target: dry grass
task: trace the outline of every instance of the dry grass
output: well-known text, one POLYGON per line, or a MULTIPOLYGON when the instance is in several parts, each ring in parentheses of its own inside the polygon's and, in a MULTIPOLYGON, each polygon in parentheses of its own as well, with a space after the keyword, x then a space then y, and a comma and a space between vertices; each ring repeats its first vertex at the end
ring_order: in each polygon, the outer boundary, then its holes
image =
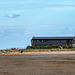
POLYGON ((75 51, 75 48, 69 49, 65 49, 56 48, 52 49, 19 49, 10 50, 12 49, 8 50, 4 50, 6 51, 13 52, 21 52, 19 51, 23 50, 23 52, 43 52, 56 51, 75 51))

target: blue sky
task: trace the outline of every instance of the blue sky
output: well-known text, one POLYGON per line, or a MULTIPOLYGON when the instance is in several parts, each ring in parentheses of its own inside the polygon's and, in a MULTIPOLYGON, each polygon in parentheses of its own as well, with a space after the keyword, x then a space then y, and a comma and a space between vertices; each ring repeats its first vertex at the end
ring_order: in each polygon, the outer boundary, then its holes
POLYGON ((35 35, 33 36, 41 37, 46 36, 44 37, 48 36, 46 37, 55 36, 75 36, 75 18, 74 20, 75 16, 75 0, 5 0, 7 1, 3 0, 0 0, 0 49, 7 49, 17 47, 21 48, 25 48, 26 46, 31 45, 31 39, 33 34, 35 35))

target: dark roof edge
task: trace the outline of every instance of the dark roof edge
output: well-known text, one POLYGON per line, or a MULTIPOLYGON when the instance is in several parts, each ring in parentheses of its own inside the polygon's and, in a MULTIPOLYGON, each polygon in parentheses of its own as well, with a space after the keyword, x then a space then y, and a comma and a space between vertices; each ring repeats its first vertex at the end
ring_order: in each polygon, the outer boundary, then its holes
POLYGON ((31 39, 74 39, 74 37, 34 37, 31 39))

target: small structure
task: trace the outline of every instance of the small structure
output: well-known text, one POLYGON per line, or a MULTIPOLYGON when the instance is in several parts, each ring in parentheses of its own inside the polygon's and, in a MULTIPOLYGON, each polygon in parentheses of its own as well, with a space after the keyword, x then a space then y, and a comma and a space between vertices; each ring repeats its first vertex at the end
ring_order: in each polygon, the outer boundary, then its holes
POLYGON ((58 45, 62 46, 67 45, 67 46, 75 44, 75 37, 33 37, 31 40, 32 47, 33 46, 45 46, 54 45, 58 45))

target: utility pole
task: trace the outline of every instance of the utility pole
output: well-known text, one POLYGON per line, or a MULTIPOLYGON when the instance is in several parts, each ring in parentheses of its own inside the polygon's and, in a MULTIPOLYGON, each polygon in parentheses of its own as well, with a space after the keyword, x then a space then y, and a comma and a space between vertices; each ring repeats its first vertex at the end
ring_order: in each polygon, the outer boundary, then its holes
POLYGON ((32 37, 34 37, 34 33, 32 31, 32 37))

